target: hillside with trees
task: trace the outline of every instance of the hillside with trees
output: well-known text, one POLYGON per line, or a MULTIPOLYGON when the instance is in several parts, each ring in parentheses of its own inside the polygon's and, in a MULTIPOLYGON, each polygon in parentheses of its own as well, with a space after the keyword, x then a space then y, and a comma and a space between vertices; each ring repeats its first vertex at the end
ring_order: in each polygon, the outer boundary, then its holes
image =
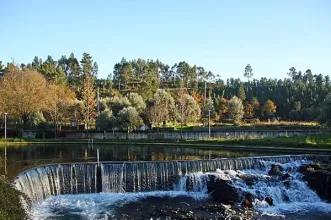
POLYGON ((9 123, 15 124, 17 130, 37 129, 43 132, 51 130, 56 137, 61 127, 69 127, 73 129, 90 129, 105 130, 120 129, 130 132, 145 124, 152 124, 156 126, 163 126, 168 123, 186 125, 190 123, 202 123, 207 126, 206 118, 210 117, 215 122, 226 122, 237 123, 250 122, 258 120, 307 121, 319 121, 330 124, 330 79, 328 75, 316 74, 309 69, 303 72, 293 67, 289 69, 287 79, 269 79, 265 77, 255 80, 253 68, 250 64, 243 68, 243 74, 247 81, 231 78, 224 80, 227 76, 221 76, 211 72, 202 67, 183 61, 170 65, 157 60, 142 59, 128 60, 124 58, 114 65, 112 73, 106 79, 98 78, 98 65, 89 54, 85 53, 79 61, 72 52, 69 56, 63 55, 57 61, 50 56, 44 61, 36 56, 31 63, 22 64, 10 63, 4 64, 0 61, 0 117, 2 122, 4 111, 8 113, 9 123))

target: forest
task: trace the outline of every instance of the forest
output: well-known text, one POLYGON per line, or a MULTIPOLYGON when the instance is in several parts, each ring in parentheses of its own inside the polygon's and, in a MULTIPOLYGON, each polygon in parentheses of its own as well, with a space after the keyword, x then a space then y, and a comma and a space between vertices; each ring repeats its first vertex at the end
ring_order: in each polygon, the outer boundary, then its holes
POLYGON ((125 58, 115 64, 107 79, 98 78, 98 65, 89 53, 85 53, 79 61, 72 52, 69 56, 63 55, 56 61, 51 55, 44 60, 36 56, 31 63, 19 64, 14 62, 3 64, 0 60, 0 116, 3 125, 4 112, 8 113, 9 122, 20 125, 22 129, 52 129, 56 131, 62 127, 68 126, 87 130, 91 129, 104 130, 117 129, 131 131, 145 124, 153 124, 153 126, 161 126, 168 123, 186 125, 190 123, 202 123, 206 126, 206 119, 210 117, 213 123, 253 123, 260 120, 275 121, 318 121, 329 124, 331 92, 330 80, 329 75, 315 74, 310 69, 303 71, 290 67, 287 73, 288 77, 284 79, 270 79, 266 77, 255 79, 252 65, 244 66, 242 74, 248 81, 230 78, 223 80, 229 72, 221 76, 211 72, 202 67, 182 61, 171 65, 163 63, 159 60, 147 59, 126 60, 125 58))

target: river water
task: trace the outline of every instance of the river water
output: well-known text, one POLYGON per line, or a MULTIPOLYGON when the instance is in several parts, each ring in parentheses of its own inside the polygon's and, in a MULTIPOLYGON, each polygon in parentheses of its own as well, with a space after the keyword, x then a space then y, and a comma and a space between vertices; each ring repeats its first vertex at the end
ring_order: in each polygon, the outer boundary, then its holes
MULTIPOLYGON (((149 210, 150 206, 158 206, 171 205, 181 207, 185 204, 191 207, 213 203, 208 194, 205 186, 207 175, 202 172, 197 172, 200 166, 193 166, 195 172, 180 177, 171 190, 159 190, 148 192, 138 191, 144 186, 152 187, 164 177, 171 173, 158 173, 165 171, 164 166, 148 164, 148 168, 144 172, 149 174, 154 172, 158 179, 150 179, 150 175, 143 175, 135 165, 126 165, 134 168, 133 172, 135 177, 133 181, 137 186, 133 192, 124 192, 116 193, 106 187, 112 186, 115 190, 114 180, 122 180, 118 172, 114 177, 110 171, 119 166, 115 165, 106 165, 114 168, 108 169, 103 168, 103 175, 107 174, 107 178, 103 177, 103 192, 99 193, 81 194, 70 195, 64 194, 49 197, 34 204, 32 211, 32 219, 39 219, 136 219, 135 216, 149 210), (192 181, 190 189, 187 188, 188 178, 192 181)), ((17 175, 25 170, 48 164, 84 162, 96 162, 96 150, 100 149, 100 161, 104 163, 108 161, 116 161, 120 164, 126 161, 165 161, 200 160, 202 165, 204 160, 219 158, 230 158, 281 155, 288 155, 289 152, 256 151, 220 150, 144 145, 108 145, 104 144, 96 145, 81 144, 77 145, 53 145, 35 145, 8 147, 5 154, 5 148, 0 146, 0 175, 6 175, 13 180, 17 175)), ((310 219, 314 220, 321 219, 331 219, 331 205, 320 200, 314 191, 310 190, 293 169, 306 161, 286 162, 281 165, 289 168, 293 179, 293 187, 285 192, 282 184, 267 184, 263 183, 253 186, 247 186, 237 180, 238 187, 257 195, 263 194, 263 196, 270 195, 275 199, 276 206, 268 206, 262 201, 257 200, 255 206, 264 215, 259 219, 310 219), (285 193, 289 200, 284 200, 279 196, 285 193)), ((24 185, 31 184, 31 178, 38 178, 48 172, 54 173, 59 167, 46 168, 32 170, 25 180, 24 185)), ((266 162, 267 166, 263 169, 244 169, 238 172, 254 175, 265 178, 272 163, 266 162)), ((235 171, 226 171, 233 170, 230 165, 224 170, 213 169, 209 174, 224 176, 235 179, 236 175, 235 171)), ((47 180, 42 187, 32 188, 31 192, 38 190, 45 190, 45 186, 52 182, 47 180)), ((75 176, 81 167, 75 167, 75 176)), ((168 165, 174 162, 166 163, 167 169, 172 170, 168 165)), ((52 179, 64 177, 55 175, 52 179)), ((68 166, 62 165, 61 170, 68 166)), ((245 166, 247 161, 240 165, 245 166)), ((61 183, 67 181, 63 179, 61 183)), ((163 179, 166 183, 168 180, 163 179)))
POLYGON ((97 148, 100 152, 100 161, 157 161, 180 160, 212 159, 217 158, 232 158, 253 156, 274 155, 280 155, 289 154, 289 152, 249 150, 251 151, 239 150, 218 150, 205 148, 201 149, 194 147, 191 148, 170 146, 137 145, 91 144, 85 144, 40 144, 14 145, 6 148, 6 157, 5 154, 5 147, 0 145, 0 175, 6 175, 9 179, 13 179, 20 173, 33 167, 49 164, 60 163, 92 162, 96 162, 97 148))

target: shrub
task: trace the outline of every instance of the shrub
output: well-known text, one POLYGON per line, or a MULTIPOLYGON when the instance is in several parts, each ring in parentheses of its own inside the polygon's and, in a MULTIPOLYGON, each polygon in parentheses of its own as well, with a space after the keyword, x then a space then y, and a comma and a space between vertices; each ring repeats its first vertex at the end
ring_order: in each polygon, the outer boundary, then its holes
POLYGON ((0 219, 2 220, 3 219, 7 220, 16 219, 22 220, 29 219, 26 211, 23 207, 21 200, 22 196, 25 197, 25 200, 28 201, 26 197, 20 192, 14 188, 14 186, 3 177, 0 177, 0 219))

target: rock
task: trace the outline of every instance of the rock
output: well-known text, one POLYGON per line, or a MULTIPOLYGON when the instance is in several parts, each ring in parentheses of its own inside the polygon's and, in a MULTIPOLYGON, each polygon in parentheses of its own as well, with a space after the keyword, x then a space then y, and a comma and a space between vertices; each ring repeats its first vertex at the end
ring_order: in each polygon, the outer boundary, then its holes
POLYGON ((266 202, 271 206, 273 206, 273 199, 269 196, 268 195, 265 199, 266 202))
POLYGON ((285 182, 283 183, 287 190, 288 189, 291 187, 291 183, 288 179, 287 181, 283 181, 285 182))
POLYGON ((283 170, 283 169, 280 165, 272 164, 272 166, 269 172, 267 173, 271 176, 276 175, 281 175, 281 173, 283 170))
POLYGON ((330 203, 331 201, 331 172, 326 170, 318 170, 316 171, 306 172, 304 176, 303 175, 303 180, 307 182, 309 187, 317 193, 321 198, 329 201, 330 203))
POLYGON ((287 179, 292 176, 288 173, 287 173, 283 175, 282 174, 281 179, 282 181, 287 179))
POLYGON ((326 169, 329 171, 331 171, 331 163, 329 164, 328 164, 326 169))
POLYGON ((283 195, 283 201, 288 202, 290 201, 290 199, 288 195, 283 195))
POLYGON ((253 203, 255 199, 255 196, 254 195, 250 193, 246 193, 245 196, 245 197, 242 203, 242 206, 249 208, 253 208, 253 203))
POLYGON ((258 180, 258 177, 253 175, 249 175, 245 174, 246 175, 240 175, 239 178, 240 178, 247 184, 245 185, 251 186, 255 184, 258 180))
POLYGON ((318 163, 316 164, 305 164, 300 166, 298 170, 298 171, 302 173, 315 171, 316 170, 321 170, 322 168, 320 164, 318 163))
POLYGON ((208 179, 207 185, 208 193, 210 193, 216 201, 223 203, 233 204, 241 201, 242 195, 243 194, 241 190, 236 188, 232 183, 230 180, 224 180, 216 177, 212 175, 210 175, 208 179))

